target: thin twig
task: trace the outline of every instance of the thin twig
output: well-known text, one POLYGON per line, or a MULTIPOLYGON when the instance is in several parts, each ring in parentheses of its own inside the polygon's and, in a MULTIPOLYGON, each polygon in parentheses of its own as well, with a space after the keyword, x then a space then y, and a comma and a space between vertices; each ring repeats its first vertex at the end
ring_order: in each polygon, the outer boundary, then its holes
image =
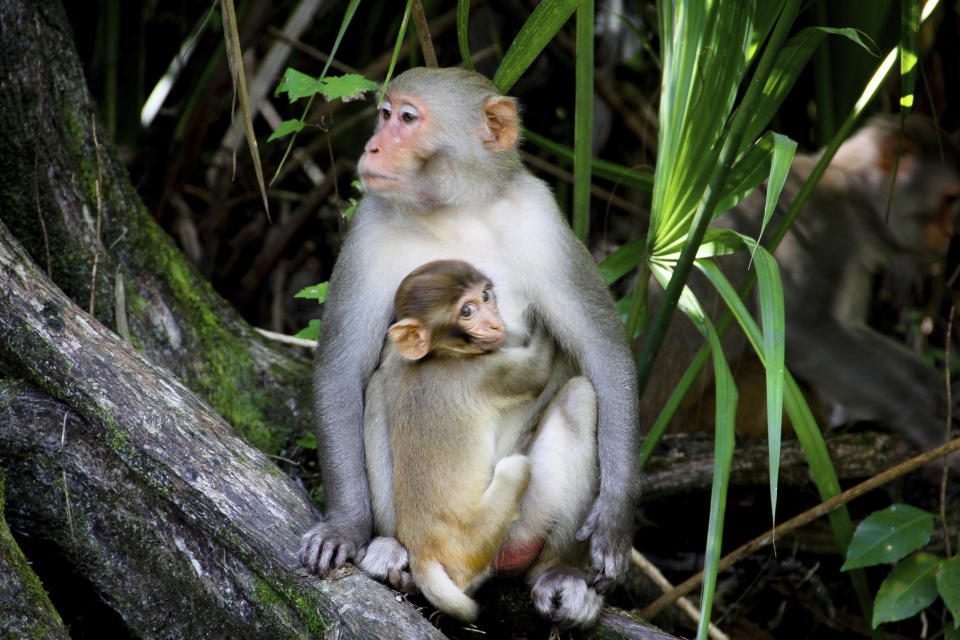
MULTIPOLYGON (((951 338, 955 307, 951 305, 948 317, 948 322, 946 333, 944 369, 947 413, 945 424, 945 441, 949 441, 951 437, 952 413, 952 402, 950 366, 951 338)), ((942 472, 940 486, 940 509, 941 525, 943 529, 945 550, 947 557, 952 557, 949 527, 946 515, 946 491, 949 469, 949 464, 944 464, 942 472)))
MULTIPOLYGON (((76 534, 73 521, 65 467, 64 463, 62 470, 62 478, 64 493, 66 514, 69 528, 71 532, 71 536, 75 538, 76 534)), ((65 412, 63 418, 63 423, 61 437, 61 453, 65 458, 66 454, 64 452, 66 437, 66 431, 69 412, 65 412)))
MULTIPOLYGON (((719 562, 718 571, 724 570, 755 551, 769 544, 774 537, 780 537, 823 516, 844 504, 899 477, 915 470, 933 461, 960 450, 960 438, 956 438, 936 448, 901 463, 802 513, 757 537, 723 557, 719 562)), ((702 570, 656 600, 640 612, 641 618, 650 619, 701 584, 703 577, 702 570)))
POLYGON ((425 15, 421 0, 413 0, 412 9, 417 32, 424 58, 427 67, 439 67, 438 62, 431 38, 429 26, 425 15))
POLYGON ((90 314, 94 316, 97 285, 97 273, 98 269, 102 212, 102 187, 103 183, 102 166, 100 147, 97 137, 96 118, 92 115, 92 131, 97 163, 97 183, 96 187, 97 213, 94 242, 94 259, 91 278, 91 290, 89 310, 90 314))

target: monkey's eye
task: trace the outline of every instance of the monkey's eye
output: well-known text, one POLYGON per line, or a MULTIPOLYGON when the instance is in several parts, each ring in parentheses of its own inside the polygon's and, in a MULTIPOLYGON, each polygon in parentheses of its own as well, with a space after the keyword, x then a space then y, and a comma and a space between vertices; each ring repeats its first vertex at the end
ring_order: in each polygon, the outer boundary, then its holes
POLYGON ((484 303, 485 302, 489 302, 491 298, 491 292, 489 288, 487 288, 482 291, 481 297, 484 303))
POLYGON ((474 314, 476 310, 476 305, 469 303, 462 306, 460 312, 460 317, 464 319, 468 319, 474 314))
POLYGON ((415 122, 419 119, 419 115, 416 109, 411 106, 407 105, 401 109, 400 117, 403 122, 407 124, 411 124, 415 122))
POLYGON ((392 108, 390 104, 386 102, 383 102, 380 108, 380 115, 383 121, 387 121, 390 119, 392 112, 392 108))

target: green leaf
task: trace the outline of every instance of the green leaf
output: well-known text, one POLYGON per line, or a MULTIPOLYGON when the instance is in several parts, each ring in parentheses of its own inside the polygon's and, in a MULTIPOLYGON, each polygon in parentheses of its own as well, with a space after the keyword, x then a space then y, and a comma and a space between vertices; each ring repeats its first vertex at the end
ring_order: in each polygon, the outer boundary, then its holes
POLYGON ((714 217, 718 216, 737 205, 759 185, 767 178, 774 147, 774 135, 771 131, 766 133, 739 157, 722 189, 720 201, 714 213, 714 217))
POLYGON ((275 96, 279 96, 282 93, 287 93, 290 104, 300 99, 310 97, 323 91, 323 83, 315 78, 290 67, 288 67, 285 72, 282 80, 278 85, 275 91, 275 96))
POLYGON ((906 619, 914 615, 931 604, 937 598, 937 588, 935 574, 942 561, 940 557, 930 553, 920 552, 907 558, 895 566, 879 588, 874 605, 873 628, 877 628, 881 623, 906 619))
POLYGON ((296 338, 307 340, 318 340, 321 323, 320 319, 312 319, 307 327, 303 329, 293 336, 296 338))
POLYGON ((308 433, 296 441, 297 445, 306 449, 310 449, 315 450, 317 447, 317 442, 316 435, 312 433, 308 433))
POLYGON ((643 261, 646 244, 646 235, 631 240, 609 255, 600 262, 599 268, 608 286, 612 284, 639 266, 643 261))
POLYGON ((292 133, 301 131, 305 125, 303 121, 295 119, 282 121, 269 137, 267 141, 271 141, 283 137, 292 133))
POLYGON ((953 616, 954 624, 954 629, 960 629, 960 557, 954 557, 944 561, 941 565, 936 577, 938 592, 953 616))
POLYGON ((796 142, 786 136, 779 134, 773 134, 774 140, 774 150, 770 165, 770 170, 767 182, 767 193, 763 220, 757 241, 760 241, 779 200, 782 189, 790 169, 793 157, 797 146, 796 142))
POLYGON ((741 145, 741 150, 752 143, 766 127, 789 93, 801 71, 805 68, 810 57, 828 34, 843 36, 858 44, 871 53, 876 53, 875 47, 871 48, 861 38, 861 34, 853 29, 839 29, 823 27, 807 27, 791 38, 781 50, 762 90, 763 97, 752 117, 741 145))
POLYGON ((875 512, 862 521, 857 527, 847 552, 842 570, 846 570, 879 564, 896 562, 913 551, 927 544, 932 534, 934 515, 906 504, 895 504, 888 508, 875 512))
POLYGON ((339 99, 347 102, 361 98, 364 93, 368 91, 373 91, 377 89, 378 85, 359 74, 346 74, 341 76, 333 76, 325 78, 322 84, 322 92, 328 101, 339 99))
POLYGON ((293 296, 297 298, 303 298, 314 299, 318 301, 318 303, 322 303, 326 300, 328 288, 328 281, 302 289, 293 296))
POLYGON ((510 89, 566 22, 577 8, 580 0, 544 0, 537 5, 511 44, 493 78, 494 85, 503 93, 508 93, 510 89))

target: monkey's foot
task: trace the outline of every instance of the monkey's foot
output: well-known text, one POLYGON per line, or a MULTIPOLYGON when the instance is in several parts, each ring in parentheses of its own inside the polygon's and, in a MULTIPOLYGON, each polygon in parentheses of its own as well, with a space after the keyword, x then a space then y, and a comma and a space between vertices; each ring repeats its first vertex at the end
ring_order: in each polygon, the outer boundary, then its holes
POLYGON ((331 521, 322 520, 302 537, 298 555, 300 561, 311 573, 323 575, 330 569, 342 567, 349 559, 358 562, 363 559, 367 539, 358 533, 358 527, 339 527, 331 521))
POLYGON ((408 553, 405 547, 394 538, 386 537, 377 537, 372 540, 362 561, 359 566, 366 574, 378 580, 388 582, 392 587, 404 591, 409 591, 414 587, 408 564, 408 553))
POLYGON ((561 568, 554 568, 541 575, 534 584, 531 592, 534 605, 540 614, 564 629, 572 627, 584 627, 592 625, 596 620, 602 607, 603 597, 588 585, 584 575, 571 569, 561 568))

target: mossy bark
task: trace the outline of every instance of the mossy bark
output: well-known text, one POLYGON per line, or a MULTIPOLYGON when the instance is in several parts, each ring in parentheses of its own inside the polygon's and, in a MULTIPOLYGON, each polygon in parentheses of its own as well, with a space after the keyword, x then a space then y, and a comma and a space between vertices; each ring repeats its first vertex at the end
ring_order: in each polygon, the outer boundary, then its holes
POLYGON ((4 517, 5 485, 5 475, 0 468, 0 617, 3 632, 13 638, 53 640, 69 639, 69 634, 38 578, 14 539, 4 517))
POLYGON ((0 6, 0 178, 0 219, 50 277, 78 305, 114 331, 125 315, 132 344, 156 363, 170 369, 254 444, 269 453, 279 453, 299 436, 310 431, 309 361, 265 341, 219 296, 147 212, 97 117, 60 0, 0 1, 0 6), (125 302, 118 302, 117 290, 122 290, 125 302))

